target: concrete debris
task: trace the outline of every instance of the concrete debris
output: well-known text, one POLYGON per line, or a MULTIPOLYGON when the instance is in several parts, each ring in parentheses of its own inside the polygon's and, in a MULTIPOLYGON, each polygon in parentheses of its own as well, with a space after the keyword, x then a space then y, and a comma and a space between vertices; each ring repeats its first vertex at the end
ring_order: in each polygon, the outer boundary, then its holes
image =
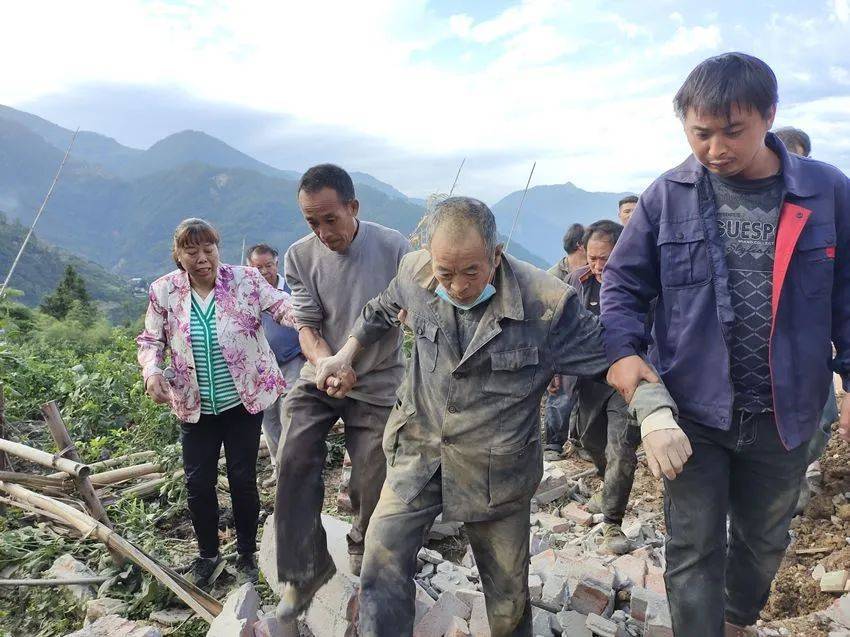
POLYGON ((64 637, 163 637, 159 629, 149 626, 145 626, 114 614, 110 614, 102 617, 82 629, 66 635, 64 637))
POLYGON ((178 626, 189 620, 195 613, 189 609, 171 609, 154 611, 149 615, 150 621, 167 627, 174 626, 178 626))
POLYGON ((128 606, 123 600, 106 597, 103 597, 87 601, 85 605, 86 613, 84 621, 84 627, 107 615, 123 615, 127 612, 128 606))
POLYGON ((618 624, 597 614, 592 613, 587 615, 586 627, 594 635, 601 637, 619 637, 620 633, 618 629, 618 624))
POLYGON ((254 587, 251 583, 246 583, 227 597, 222 612, 214 618, 207 633, 207 637, 254 637, 254 625, 258 620, 259 598, 254 587))
POLYGON ((822 592, 837 593, 843 593, 848 580, 848 572, 844 570, 826 572, 820 579, 820 588, 822 592))
POLYGON ((461 522, 447 522, 442 520, 442 514, 439 514, 428 533, 428 541, 440 541, 450 537, 455 537, 459 535, 462 524, 461 522))
MULTIPOLYGON (((88 566, 77 560, 70 554, 63 554, 55 560, 42 577, 48 579, 62 579, 85 578, 95 577, 97 575, 88 566)), ((63 586, 60 590, 68 591, 78 602, 85 602, 95 597, 96 588, 92 585, 71 585, 69 586, 63 586)))
POLYGON ((575 611, 571 610, 569 611, 562 611, 557 614, 556 618, 563 635, 567 635, 570 637, 593 637, 591 630, 586 626, 587 620, 587 616, 575 611))
POLYGON ((465 620, 469 620, 471 613, 470 607, 459 599, 453 592, 443 592, 437 601, 425 614, 420 621, 414 628, 413 637, 443 637, 453 622, 454 616, 465 620))

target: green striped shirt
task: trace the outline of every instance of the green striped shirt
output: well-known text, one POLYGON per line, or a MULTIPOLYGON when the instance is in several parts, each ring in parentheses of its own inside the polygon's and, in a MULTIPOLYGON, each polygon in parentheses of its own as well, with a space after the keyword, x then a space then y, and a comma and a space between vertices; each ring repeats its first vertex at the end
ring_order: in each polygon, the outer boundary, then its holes
POLYGON ((192 293, 190 326, 192 350, 195 362, 195 367, 201 398, 201 413, 216 415, 241 403, 241 399, 218 343, 215 316, 215 303, 212 298, 205 310, 192 293))

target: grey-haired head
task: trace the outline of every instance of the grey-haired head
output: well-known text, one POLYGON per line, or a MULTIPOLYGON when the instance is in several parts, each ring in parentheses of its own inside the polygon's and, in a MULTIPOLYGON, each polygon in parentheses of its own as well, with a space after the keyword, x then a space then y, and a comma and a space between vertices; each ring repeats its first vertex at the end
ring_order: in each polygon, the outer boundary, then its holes
POLYGON ((478 199, 461 196, 455 196, 443 200, 437 203, 429 219, 427 236, 429 243, 438 229, 442 228, 457 236, 461 236, 474 229, 483 240, 487 254, 491 261, 495 258, 498 244, 498 237, 495 217, 487 205, 478 199))

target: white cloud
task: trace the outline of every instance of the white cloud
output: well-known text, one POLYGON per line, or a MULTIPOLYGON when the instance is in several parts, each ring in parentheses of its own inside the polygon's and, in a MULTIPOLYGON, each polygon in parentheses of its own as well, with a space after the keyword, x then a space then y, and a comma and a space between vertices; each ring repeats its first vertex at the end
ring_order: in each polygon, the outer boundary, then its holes
POLYGON ((677 23, 682 24, 684 23, 684 19, 683 15, 679 12, 677 11, 673 11, 669 16, 669 18, 673 21, 677 23))
POLYGON ((704 49, 712 49, 718 47, 722 41, 720 29, 716 24, 711 26, 678 27, 673 37, 661 46, 660 51, 663 55, 672 56, 686 55, 704 49))
POLYGON ((846 68, 839 66, 831 66, 829 69, 829 76, 836 82, 843 85, 850 86, 850 71, 846 68))
POLYGON ((846 24, 850 21, 850 0, 832 0, 832 16, 841 23, 846 24))
POLYGON ((522 0, 521 4, 510 7, 495 17, 475 24, 473 20, 467 15, 452 16, 450 24, 453 33, 459 36, 473 41, 480 44, 487 44, 516 33, 542 21, 558 8, 558 4, 553 0, 522 0))

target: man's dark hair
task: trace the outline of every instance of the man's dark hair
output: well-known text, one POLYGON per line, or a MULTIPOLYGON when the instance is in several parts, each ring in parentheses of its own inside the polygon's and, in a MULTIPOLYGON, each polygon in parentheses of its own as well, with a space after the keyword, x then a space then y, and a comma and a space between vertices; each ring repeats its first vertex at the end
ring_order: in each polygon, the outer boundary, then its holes
POLYGON ((613 247, 616 244, 624 228, 621 224, 615 222, 610 220, 600 220, 589 225, 585 230, 582 239, 582 244, 586 249, 590 240, 595 237, 609 241, 613 247))
POLYGON ((803 156, 809 157, 811 150, 811 141, 809 135, 802 130, 792 127, 783 127, 773 131, 776 135, 783 143, 787 147, 794 145, 801 147, 803 150, 803 156))
POLYGON ((736 52, 731 52, 706 59, 693 69, 675 96, 674 101, 675 113, 683 120, 691 108, 698 112, 729 118, 734 104, 743 109, 755 108, 766 120, 770 110, 778 101, 778 88, 776 76, 770 67, 763 61, 753 56, 736 52))
POLYGON ((248 249, 247 256, 249 258, 255 254, 269 254, 276 258, 279 256, 278 251, 269 245, 265 243, 260 243, 253 245, 248 249))
POLYGON ((325 188, 331 188, 337 193, 341 202, 347 204, 355 199, 355 192, 353 182, 349 174, 342 168, 333 164, 327 163, 317 165, 310 168, 302 175, 299 184, 298 192, 304 191, 309 194, 314 194, 325 188))
POLYGON ((564 250, 567 255, 571 255, 577 251, 582 245, 582 240, 585 230, 583 225, 578 223, 574 223, 567 230, 563 238, 563 244, 564 250))
POLYGON ((618 203, 618 208, 627 203, 637 203, 639 198, 635 195, 627 195, 621 199, 618 203))

